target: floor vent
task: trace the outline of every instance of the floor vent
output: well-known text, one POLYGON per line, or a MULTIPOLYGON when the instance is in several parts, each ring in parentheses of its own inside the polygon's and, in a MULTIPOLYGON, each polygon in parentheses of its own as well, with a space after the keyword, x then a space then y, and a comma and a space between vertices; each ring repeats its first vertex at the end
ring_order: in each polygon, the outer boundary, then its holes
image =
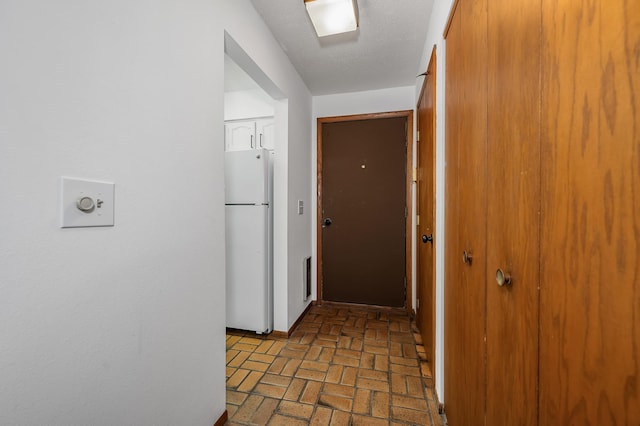
POLYGON ((304 299, 305 303, 311 295, 311 257, 304 258, 303 264, 304 278, 303 283, 304 287, 303 289, 304 299))

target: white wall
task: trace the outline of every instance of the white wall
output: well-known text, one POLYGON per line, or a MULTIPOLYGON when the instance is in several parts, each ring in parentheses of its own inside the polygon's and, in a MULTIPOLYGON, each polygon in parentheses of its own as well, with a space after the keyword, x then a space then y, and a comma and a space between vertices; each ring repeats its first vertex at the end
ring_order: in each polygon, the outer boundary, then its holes
MULTIPOLYGON (((435 386, 440 402, 445 403, 445 392, 443 379, 446 357, 444 350, 444 246, 446 242, 444 219, 445 186, 444 182, 445 172, 445 85, 446 46, 443 35, 454 0, 435 0, 428 25, 428 32, 418 74, 426 70, 434 46, 436 46, 436 174, 436 228, 435 237, 440 243, 436 244, 436 349, 435 386)), ((424 78, 418 78, 415 88, 415 101, 417 105, 424 78)))
POLYGON ((274 115, 274 101, 267 93, 260 89, 255 90, 237 91, 224 92, 224 120, 235 120, 262 117, 269 117, 274 115))
MULTIPOLYGON (((414 110, 416 104, 413 86, 401 87, 359 92, 317 96, 313 96, 313 111, 312 134, 313 145, 312 156, 312 193, 317 194, 317 118, 327 117, 409 110, 414 110)), ((317 299, 317 259, 312 259, 312 298, 317 299)), ((314 196, 311 207, 311 223, 317 223, 317 200, 314 196)), ((314 225, 312 229, 312 242, 315 254, 317 245, 317 229, 314 225)), ((413 270, 413 282, 415 282, 415 250, 413 250, 413 270)), ((415 197, 414 185, 412 185, 412 196, 415 197)), ((415 307, 415 291, 413 297, 415 307)), ((415 234, 413 243, 415 247, 415 234)))
MULTIPOLYGON (((324 117, 394 111, 414 109, 414 86, 406 86, 386 89, 328 95, 316 96, 313 97, 313 113, 314 117, 313 124, 315 126, 319 117, 324 117)), ((314 141, 316 138, 316 134, 314 131, 313 135, 314 141)))
POLYGON ((299 317, 310 302, 303 302, 303 277, 302 264, 305 257, 311 255, 311 221, 308 208, 303 215, 297 215, 297 200, 302 199, 307 207, 311 203, 311 145, 310 141, 311 127, 311 95, 278 43, 248 0, 226 0, 219 7, 224 21, 230 47, 248 57, 244 61, 228 51, 229 55, 276 101, 274 106, 276 123, 274 171, 274 330, 287 331, 299 317))
POLYGON ((112 0, 105 2, 78 0, 5 0, 0 5, 0 211, 0 424, 40 425, 161 424, 211 425, 225 410, 223 143, 223 28, 217 3, 206 0, 112 0), (59 229, 59 177, 63 175, 116 182, 114 228, 59 229))

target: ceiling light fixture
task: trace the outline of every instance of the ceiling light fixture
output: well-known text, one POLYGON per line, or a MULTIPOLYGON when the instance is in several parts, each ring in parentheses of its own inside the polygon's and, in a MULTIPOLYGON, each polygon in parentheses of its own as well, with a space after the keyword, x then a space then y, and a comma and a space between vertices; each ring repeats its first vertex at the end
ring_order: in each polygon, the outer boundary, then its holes
POLYGON ((313 24, 318 37, 322 37, 330 35, 354 31, 358 28, 358 23, 356 11, 356 0, 304 0, 307 12, 313 24))

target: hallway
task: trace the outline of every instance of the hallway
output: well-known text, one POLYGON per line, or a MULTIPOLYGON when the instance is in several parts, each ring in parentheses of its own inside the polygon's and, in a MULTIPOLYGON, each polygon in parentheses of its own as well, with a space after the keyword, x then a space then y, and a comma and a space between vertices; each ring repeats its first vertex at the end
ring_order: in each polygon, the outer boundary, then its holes
POLYGON ((268 424, 273 425, 419 425, 443 425, 442 417, 438 413, 432 390, 433 380, 415 324, 403 312, 360 307, 339 307, 323 305, 311 308, 288 340, 231 331, 227 333, 227 393, 228 425, 268 424))

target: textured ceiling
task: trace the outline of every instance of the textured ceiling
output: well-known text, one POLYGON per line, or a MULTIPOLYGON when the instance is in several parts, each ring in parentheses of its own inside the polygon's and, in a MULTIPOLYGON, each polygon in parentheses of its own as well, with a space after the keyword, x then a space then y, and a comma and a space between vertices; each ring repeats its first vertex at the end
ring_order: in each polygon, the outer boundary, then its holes
POLYGON ((427 24, 433 0, 357 0, 359 12, 359 28, 355 32, 326 37, 319 39, 316 35, 302 0, 252 0, 254 6, 283 48, 313 95, 321 95, 413 85, 417 74, 424 70, 418 69, 427 33, 427 24))

